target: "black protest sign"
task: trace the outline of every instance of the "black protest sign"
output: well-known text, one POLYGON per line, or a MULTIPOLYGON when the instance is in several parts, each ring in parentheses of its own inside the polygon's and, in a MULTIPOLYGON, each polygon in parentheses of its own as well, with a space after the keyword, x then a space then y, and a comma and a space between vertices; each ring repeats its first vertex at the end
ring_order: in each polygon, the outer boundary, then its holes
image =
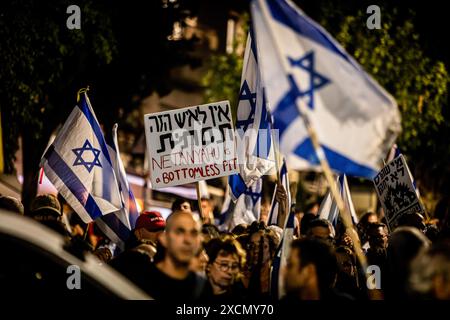
POLYGON ((387 164, 375 177, 373 181, 379 198, 384 210, 387 221, 391 230, 395 229, 398 224, 398 220, 403 216, 407 214, 419 213, 424 214, 424 209, 419 199, 414 185, 414 181, 403 155, 400 155, 387 164))

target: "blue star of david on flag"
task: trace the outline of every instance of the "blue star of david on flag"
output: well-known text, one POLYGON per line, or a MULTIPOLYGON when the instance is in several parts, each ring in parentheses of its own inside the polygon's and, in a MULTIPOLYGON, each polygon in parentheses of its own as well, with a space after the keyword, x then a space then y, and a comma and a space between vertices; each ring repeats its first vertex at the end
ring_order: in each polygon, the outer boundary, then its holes
POLYGON ((244 132, 247 131, 249 124, 253 124, 256 108, 256 99, 257 95, 255 91, 252 93, 246 80, 244 80, 242 86, 239 97, 239 101, 244 101, 248 100, 250 105, 250 111, 248 116, 246 120, 240 120, 236 121, 236 126, 238 129, 242 129, 244 132))
POLYGON ((250 197, 252 201, 254 207, 257 203, 261 198, 261 192, 255 192, 251 189, 253 188, 249 188, 243 193, 246 195, 250 197))
POLYGON ((296 92, 299 98, 301 98, 305 96, 309 99, 307 103, 310 108, 314 110, 314 91, 319 89, 324 86, 330 83, 330 80, 326 78, 315 70, 315 59, 314 52, 312 51, 303 56, 296 60, 290 57, 288 57, 291 66, 300 68, 308 73, 309 79, 309 88, 303 91, 298 87, 295 81, 291 81, 291 85, 296 92))
POLYGON ((90 142, 86 139, 86 140, 81 148, 76 148, 72 149, 72 150, 76 156, 76 158, 72 166, 83 165, 89 173, 91 172, 94 166, 97 166, 102 167, 100 162, 99 160, 100 150, 93 147, 90 142), (85 161, 83 158, 83 153, 86 152, 91 152, 94 158, 93 161, 85 161))

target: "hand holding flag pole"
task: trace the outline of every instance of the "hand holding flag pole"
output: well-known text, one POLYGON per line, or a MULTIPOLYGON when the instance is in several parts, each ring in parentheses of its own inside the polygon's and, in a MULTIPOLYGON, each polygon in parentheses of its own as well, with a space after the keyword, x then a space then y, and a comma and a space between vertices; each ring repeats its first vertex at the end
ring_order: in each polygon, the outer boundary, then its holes
POLYGON ((196 189, 198 204, 198 208, 200 217, 202 220, 202 222, 204 218, 203 213, 201 202, 200 185, 198 180, 196 183, 196 189))
MULTIPOLYGON (((278 140, 275 134, 275 130, 270 130, 273 146, 275 158, 275 165, 277 177, 277 184, 276 186, 277 190, 277 194, 280 189, 284 190, 284 196, 284 199, 277 199, 278 204, 279 202, 280 210, 279 215, 284 218, 277 220, 279 221, 283 221, 283 224, 278 226, 284 229, 287 215, 289 214, 290 210, 288 207, 288 203, 286 193, 289 190, 285 190, 284 189, 282 183, 280 173, 280 166, 281 158, 279 148, 278 140)), ((272 120, 271 122, 271 126, 273 129, 272 120)))

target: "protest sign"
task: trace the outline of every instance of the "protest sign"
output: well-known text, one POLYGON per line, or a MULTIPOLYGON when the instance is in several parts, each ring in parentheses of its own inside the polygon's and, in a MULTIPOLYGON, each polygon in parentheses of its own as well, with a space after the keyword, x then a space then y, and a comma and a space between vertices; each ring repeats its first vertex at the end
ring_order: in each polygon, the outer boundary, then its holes
POLYGON ((417 213, 424 214, 424 209, 416 193, 412 175, 402 154, 388 163, 375 177, 373 181, 379 198, 384 210, 387 221, 391 230, 394 230, 397 226, 399 220, 403 215, 417 213))
POLYGON ((145 115, 145 129, 150 169, 150 177, 153 188, 160 188, 178 185, 230 175, 238 172, 237 156, 235 148, 234 133, 230 105, 228 101, 222 101, 203 105, 145 115))

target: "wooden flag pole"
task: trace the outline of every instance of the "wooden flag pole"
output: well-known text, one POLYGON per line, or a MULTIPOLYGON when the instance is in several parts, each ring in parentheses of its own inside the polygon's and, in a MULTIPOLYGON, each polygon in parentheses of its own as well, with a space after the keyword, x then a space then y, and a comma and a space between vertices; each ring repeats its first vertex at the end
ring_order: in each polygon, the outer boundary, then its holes
MULTIPOLYGON (((353 224, 351 220, 350 215, 338 190, 331 170, 322 147, 319 142, 316 132, 308 120, 306 112, 302 112, 301 117, 303 120, 313 145, 314 149, 319 160, 332 194, 338 207, 341 218, 347 233, 352 239, 356 255, 365 274, 367 269, 367 260, 362 250, 358 235, 353 227, 353 224)), ((304 110, 304 105, 300 101, 300 108, 304 110)))
MULTIPOLYGON (((271 128, 271 131, 272 143, 274 147, 275 165, 277 176, 277 187, 282 185, 280 170, 281 166, 280 165, 281 160, 278 141, 278 136, 279 135, 275 136, 273 128, 271 128)), ((285 226, 290 212, 290 208, 288 208, 288 204, 286 200, 284 210, 281 215, 285 217, 284 223, 279 227, 281 227, 285 226)), ((285 189, 286 193, 290 191, 285 189)), ((279 213, 278 217, 281 217, 279 213)), ((279 203, 279 209, 280 207, 281 203, 280 205, 279 203)), ((288 174, 288 172, 285 173, 288 174)), ((289 188, 289 186, 286 187, 289 188)))
POLYGON ((202 224, 204 219, 203 212, 201 204, 201 199, 200 190, 199 181, 197 181, 196 184, 196 189, 198 204, 198 208, 199 212, 202 222, 202 224))
POLYGON ((144 177, 143 196, 143 200, 144 212, 150 205, 150 199, 152 199, 152 193, 151 189, 149 185, 150 179, 149 160, 148 156, 148 152, 147 148, 145 148, 144 155, 143 174, 144 172, 143 179, 144 177))
POLYGON ((271 130, 271 135, 272 143, 274 147, 275 166, 277 178, 277 184, 283 184, 281 183, 280 170, 280 155, 278 141, 277 136, 274 135, 274 131, 275 131, 272 127, 271 130))

